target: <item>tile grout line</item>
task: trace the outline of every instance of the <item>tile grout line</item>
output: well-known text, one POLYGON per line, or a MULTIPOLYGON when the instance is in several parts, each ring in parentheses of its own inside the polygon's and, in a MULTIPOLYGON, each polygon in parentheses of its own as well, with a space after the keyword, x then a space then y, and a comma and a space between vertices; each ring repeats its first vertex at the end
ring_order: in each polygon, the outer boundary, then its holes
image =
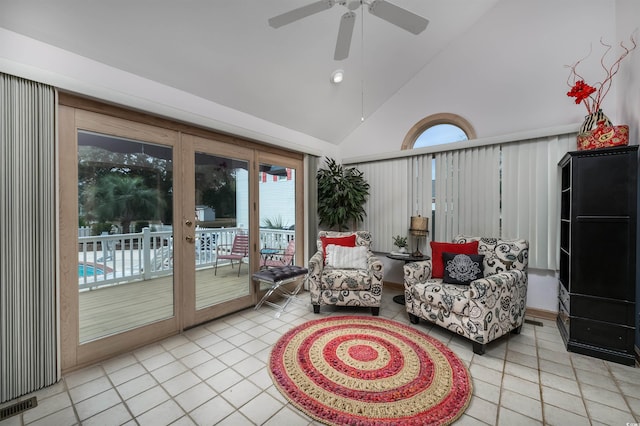
POLYGON ((540 357, 538 341, 538 332, 535 326, 533 327, 534 333, 534 337, 536 358, 538 378, 538 387, 540 398, 542 419, 541 420, 543 425, 547 424, 545 417, 545 407, 543 391, 542 376, 541 372, 542 372, 540 357))
MULTIPOLYGON (((126 401, 109 375, 104 367, 103 363, 100 363, 100 367, 101 367, 107 379, 111 385, 113 390, 114 390, 122 402, 123 405, 135 423, 139 425, 139 423, 130 408, 126 401)), ((140 363, 139 362, 133 353, 129 352, 136 360, 136 363, 140 363)), ((123 369, 129 367, 127 366, 115 371, 119 371, 123 369)), ((97 412, 94 416, 98 414, 97 412)), ((132 380, 136 378, 130 379, 132 380)), ((130 364, 133 365, 135 364, 130 364)))
POLYGON ((614 382, 616 386, 616 388, 623 399, 625 403, 629 413, 633 416, 634 412, 629 402, 629 400, 627 396, 623 391, 621 387, 618 379, 611 369, 610 363, 606 362, 605 361, 605 365, 608 372, 610 376, 614 382))
POLYGON ((580 393, 580 397, 582 401, 586 414, 590 424, 593 424, 593 420, 591 416, 590 410, 589 410, 585 401, 585 396, 583 392, 581 382, 578 378, 577 369, 574 363, 574 360, 569 351, 569 358, 575 379, 576 384, 580 393))
MULTIPOLYGON (((509 348, 510 334, 507 339, 505 350, 502 361, 503 361, 502 366, 501 377, 497 407, 496 414, 496 420, 495 424, 498 425, 500 420, 500 413, 502 405, 502 400, 504 385, 506 365, 506 361, 508 354, 509 348)), ((474 353, 474 358, 476 356, 474 353)))

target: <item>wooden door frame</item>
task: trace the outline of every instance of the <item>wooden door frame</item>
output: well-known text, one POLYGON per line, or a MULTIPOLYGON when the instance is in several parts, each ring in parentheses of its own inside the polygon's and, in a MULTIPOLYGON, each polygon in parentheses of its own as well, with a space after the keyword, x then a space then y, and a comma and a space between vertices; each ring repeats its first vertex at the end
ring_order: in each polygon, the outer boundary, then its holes
MULTIPOLYGON (((195 174, 193 156, 197 152, 241 160, 247 162, 249 201, 251 203, 252 188, 251 182, 256 179, 253 170, 254 150, 246 147, 239 147, 215 140, 183 133, 181 139, 183 163, 184 167, 182 182, 182 204, 185 209, 181 218, 182 242, 189 231, 193 233, 193 228, 186 225, 186 219, 192 220, 193 213, 186 207, 195 206, 195 185, 194 178, 195 174)), ((191 327, 213 319, 251 306, 254 299, 252 282, 247 283, 250 289, 249 295, 219 304, 208 306, 201 309, 196 309, 195 269, 185 265, 195 265, 195 250, 182 250, 181 257, 184 267, 181 275, 183 296, 182 319, 182 329, 191 327)), ((255 237, 255 233, 250 226, 249 230, 250 246, 255 237)), ((248 206, 250 224, 254 211, 248 206)), ((250 257, 249 266, 253 268, 253 258, 250 257)))
MULTIPOLYGON (((249 178, 250 203, 249 208, 251 234, 260 229, 256 213, 258 198, 257 170, 259 162, 269 162, 296 168, 296 240, 304 243, 304 155, 265 144, 124 108, 81 97, 60 91, 58 108, 59 140, 57 157, 59 189, 59 224, 60 242, 59 246, 60 272, 60 367, 63 374, 90 364, 118 355, 178 333, 186 328, 186 323, 194 325, 211 319, 209 312, 194 316, 187 321, 185 317, 187 298, 192 296, 175 284, 176 277, 184 276, 183 262, 174 263, 174 316, 143 327, 123 332, 118 335, 79 344, 79 312, 76 265, 78 236, 77 133, 79 128, 147 142, 158 143, 173 147, 174 184, 185 175, 182 138, 187 136, 203 138, 206 142, 223 148, 221 154, 233 157, 232 153, 240 149, 251 151, 249 178)), ((177 226, 177 221, 193 212, 183 212, 183 205, 181 197, 174 197, 174 239, 184 240, 184 226, 177 226)), ((259 254, 254 243, 250 254, 254 272, 259 266, 259 254)), ((296 244, 296 258, 303 262, 304 244, 296 244)), ((251 296, 254 304, 258 297, 252 284, 251 296)), ((241 308, 230 303, 231 309, 228 313, 241 308)))
MULTIPOLYGON (((83 343, 79 342, 79 305, 77 265, 78 223, 78 189, 77 185, 78 155, 78 130, 84 130, 173 147, 174 174, 174 179, 181 174, 177 132, 123 119, 65 106, 59 106, 59 140, 60 152, 58 156, 59 182, 60 236, 60 315, 61 369, 63 373, 171 335, 180 331, 177 319, 181 317, 180 309, 181 305, 180 295, 176 290, 174 277, 173 316, 153 323, 113 335, 83 343)), ((173 202, 174 215, 181 214, 181 205, 175 198, 173 202)), ((179 272, 174 269, 174 275, 179 272)))

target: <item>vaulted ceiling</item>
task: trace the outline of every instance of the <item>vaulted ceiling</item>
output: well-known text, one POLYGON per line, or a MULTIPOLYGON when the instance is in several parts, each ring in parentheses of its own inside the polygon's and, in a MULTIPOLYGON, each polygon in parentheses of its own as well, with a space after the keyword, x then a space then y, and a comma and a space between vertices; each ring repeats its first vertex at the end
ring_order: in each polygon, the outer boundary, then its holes
POLYGON ((349 58, 339 61, 334 60, 334 52, 341 16, 359 2, 336 3, 333 7, 276 29, 268 25, 269 18, 311 3, 317 0, 114 0, 0 0, 0 26, 15 32, 97 61, 337 145, 365 119, 391 97, 419 71, 493 6, 499 0, 391 0, 394 4, 429 19, 429 24, 421 34, 414 35, 370 13, 366 1, 355 10, 356 18, 349 58), (331 84, 329 77, 335 69, 343 69, 346 77, 340 85, 331 84))

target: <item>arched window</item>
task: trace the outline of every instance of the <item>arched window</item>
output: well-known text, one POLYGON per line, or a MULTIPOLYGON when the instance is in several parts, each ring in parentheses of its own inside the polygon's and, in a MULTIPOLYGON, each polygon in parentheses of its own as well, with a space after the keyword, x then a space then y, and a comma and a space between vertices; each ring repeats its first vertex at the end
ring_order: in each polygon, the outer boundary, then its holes
POLYGON ((405 150, 449 143, 476 138, 475 131, 469 122, 461 116, 450 113, 442 113, 429 116, 421 120, 412 127, 407 134, 400 149, 405 150))

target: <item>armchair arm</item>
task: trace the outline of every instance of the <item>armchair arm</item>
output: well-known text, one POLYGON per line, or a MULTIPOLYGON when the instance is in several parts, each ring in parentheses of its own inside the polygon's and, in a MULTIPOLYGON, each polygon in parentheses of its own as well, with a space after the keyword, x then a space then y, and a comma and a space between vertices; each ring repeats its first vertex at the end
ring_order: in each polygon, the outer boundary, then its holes
POLYGON ((322 251, 318 251, 309 259, 308 264, 309 275, 317 274, 321 274, 324 266, 324 261, 322 251))
POLYGON ((322 251, 318 251, 308 260, 308 282, 309 290, 311 297, 312 304, 316 305, 320 304, 321 284, 321 278, 324 265, 324 260, 322 251))
POLYGON ((483 326, 488 341, 506 333, 519 326, 523 323, 526 309, 526 303, 528 276, 526 271, 518 270, 502 272, 470 282, 470 291, 469 314, 471 320, 483 326))
POLYGON ((404 282, 406 288, 410 287, 418 283, 424 282, 431 278, 432 272, 432 262, 429 258, 428 260, 406 263, 403 268, 404 272, 404 282))
POLYGON ((471 289, 471 298, 480 302, 492 304, 491 302, 493 298, 499 298, 507 292, 515 298, 526 298, 527 278, 527 272, 519 270, 512 270, 499 273, 472 281, 470 285, 471 289))
POLYGON ((372 252, 368 250, 367 259, 367 264, 369 273, 372 279, 372 292, 377 294, 381 294, 382 290, 383 280, 383 262, 372 252))

